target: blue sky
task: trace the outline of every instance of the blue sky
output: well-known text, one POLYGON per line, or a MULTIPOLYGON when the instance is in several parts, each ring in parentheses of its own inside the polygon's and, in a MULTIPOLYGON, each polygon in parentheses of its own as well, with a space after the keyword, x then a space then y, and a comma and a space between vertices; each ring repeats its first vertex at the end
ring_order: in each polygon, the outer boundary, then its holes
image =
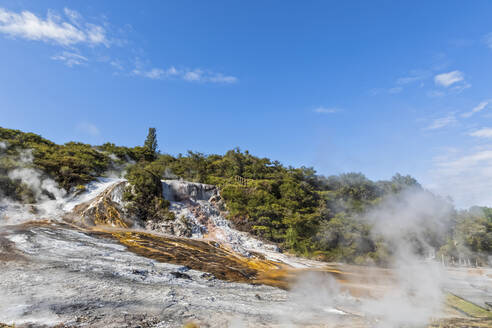
POLYGON ((314 166, 319 173, 327 175, 353 171, 362 172, 372 179, 387 179, 397 172, 414 176, 427 187, 443 195, 450 195, 459 207, 492 204, 492 1, 195 1, 26 1, 0 0, 0 126, 35 132, 59 143, 74 140, 92 143, 112 142, 124 145, 141 145, 150 126, 157 127, 161 151, 175 154, 193 150, 207 153, 220 153, 237 146, 258 155, 280 160, 283 164, 314 166))

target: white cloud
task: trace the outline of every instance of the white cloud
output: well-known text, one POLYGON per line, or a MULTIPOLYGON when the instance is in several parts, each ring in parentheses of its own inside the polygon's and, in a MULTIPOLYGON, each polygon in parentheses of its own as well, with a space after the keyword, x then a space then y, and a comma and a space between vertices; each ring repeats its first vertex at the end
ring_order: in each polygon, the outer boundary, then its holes
POLYGON ((396 82, 398 85, 402 85, 407 84, 420 80, 420 77, 414 76, 407 76, 409 77, 404 77, 398 78, 396 82))
POLYGON ((132 73, 136 75, 152 79, 162 79, 164 78, 173 76, 178 75, 178 71, 173 67, 168 68, 170 69, 165 70, 158 68, 153 68, 149 70, 134 69, 132 73))
POLYGON ((84 24, 80 15, 76 12, 69 9, 65 9, 65 13, 69 21, 64 21, 61 17, 49 12, 46 19, 37 16, 33 13, 28 11, 24 11, 20 13, 9 11, 0 7, 0 32, 10 36, 32 40, 55 43, 64 46, 71 46, 77 44, 99 45, 102 44, 107 46, 109 45, 104 28, 100 26, 92 24, 84 24))
POLYGON ((64 62, 66 66, 73 67, 73 66, 85 64, 88 60, 87 58, 79 54, 71 52, 65 51, 62 52, 62 53, 51 57, 51 59, 64 62))
POLYGON ((431 72, 427 70, 417 69, 407 72, 409 73, 405 76, 397 78, 394 86, 390 88, 379 88, 373 89, 369 92, 373 95, 384 94, 398 94, 402 92, 408 85, 418 82, 420 87, 424 86, 423 80, 427 79, 431 76, 431 72))
POLYGON ((433 121, 430 125, 426 127, 426 130, 434 130, 442 128, 456 123, 457 121, 454 115, 449 115, 449 116, 438 118, 433 121))
POLYGON ((484 43, 491 49, 492 49, 492 33, 490 33, 486 35, 485 36, 483 39, 484 43))
POLYGON ((465 81, 464 82, 454 86, 454 87, 451 88, 454 93, 458 94, 462 92, 462 91, 471 87, 471 84, 465 81))
POLYGON ((396 94, 401 92, 404 89, 401 87, 395 87, 388 89, 388 93, 392 94, 396 94))
POLYGON ((70 8, 64 8, 64 12, 67 17, 74 25, 78 26, 82 25, 83 19, 82 17, 77 11, 69 9, 70 8))
POLYGON ((111 62, 110 60, 110 65, 114 68, 120 71, 124 69, 123 64, 122 65, 121 61, 117 60, 112 60, 111 62))
POLYGON ((321 114, 331 114, 341 111, 337 108, 329 107, 325 107, 321 106, 314 109, 313 112, 321 114))
POLYGON ((492 150, 488 149, 482 149, 463 154, 451 154, 451 156, 443 156, 434 160, 434 166, 430 173, 433 181, 432 185, 436 191, 444 195, 450 195, 454 200, 457 206, 462 208, 474 205, 488 206, 492 205, 492 175, 492 150))
POLYGON ((489 103, 489 101, 482 101, 469 112, 464 113, 463 112, 462 117, 467 118, 478 112, 479 112, 485 109, 489 103))
MULTIPOLYGON (((133 74, 136 75, 152 79, 156 79, 175 78, 181 79, 190 82, 199 82, 222 83, 228 84, 235 83, 239 80, 236 77, 223 75, 222 73, 215 73, 210 71, 206 71, 199 69, 195 69, 191 70, 189 69, 178 70, 173 66, 167 69, 154 68, 149 70, 144 70, 137 68, 132 71, 133 74)), ((142 66, 141 63, 137 63, 137 67, 142 66)))
POLYGON ((457 172, 465 170, 472 166, 475 166, 484 162, 492 161, 492 150, 482 150, 475 153, 468 155, 446 162, 439 163, 440 167, 446 170, 452 170, 452 172, 457 172))
POLYGON ((226 76, 220 73, 218 73, 209 77, 209 81, 211 82, 220 83, 235 83, 239 80, 236 77, 232 76, 226 76))
POLYGON ((399 85, 403 85, 408 84, 426 79, 430 76, 430 72, 423 70, 412 70, 408 76, 398 78, 396 82, 399 85))
POLYGON ((108 46, 108 42, 106 38, 106 32, 104 28, 100 26, 92 24, 86 24, 86 31, 87 37, 90 43, 95 44, 103 44, 107 46, 108 46))
POLYGON ((95 137, 100 135, 100 132, 96 125, 92 124, 94 123, 86 122, 82 122, 78 124, 76 128, 79 132, 95 137))
POLYGON ((152 79, 157 79, 161 78, 164 74, 165 73, 164 70, 160 69, 154 68, 152 70, 146 71, 134 70, 133 73, 137 75, 143 76, 152 79))
MULTIPOLYGON (((109 48, 111 44, 121 43, 114 38, 108 39, 107 32, 103 26, 86 22, 78 12, 64 7, 63 17, 49 10, 45 18, 28 11, 14 12, 0 7, 0 34, 4 34, 10 37, 39 41, 62 46, 69 50, 52 56, 51 59, 59 61, 70 67, 86 63, 90 60, 81 54, 80 45, 90 46, 103 45, 109 48)), ((238 82, 237 77, 202 69, 177 69, 173 66, 167 69, 158 68, 144 69, 142 63, 137 63, 136 68, 128 73, 155 80, 169 78, 175 78, 190 82, 213 83, 230 84, 238 82)), ((121 60, 111 60, 111 56, 103 60, 117 71, 124 71, 124 66, 121 60)))
POLYGON ((480 129, 470 133, 469 135, 471 136, 483 138, 492 138, 492 128, 484 128, 480 129))
POLYGON ((183 78, 184 80, 191 81, 199 81, 203 78, 202 77, 203 72, 200 70, 196 70, 192 71, 189 71, 185 73, 184 72, 183 78))
POLYGON ((168 74, 172 76, 173 75, 178 75, 179 73, 177 69, 173 66, 171 67, 167 70, 168 74))
POLYGON ((445 87, 448 87, 456 83, 464 80, 464 76, 462 72, 461 72, 457 70, 446 73, 439 74, 434 77, 434 82, 438 85, 445 87))
POLYGON ((430 97, 435 98, 442 97, 446 94, 444 92, 437 90, 431 90, 427 92, 427 95, 430 97))

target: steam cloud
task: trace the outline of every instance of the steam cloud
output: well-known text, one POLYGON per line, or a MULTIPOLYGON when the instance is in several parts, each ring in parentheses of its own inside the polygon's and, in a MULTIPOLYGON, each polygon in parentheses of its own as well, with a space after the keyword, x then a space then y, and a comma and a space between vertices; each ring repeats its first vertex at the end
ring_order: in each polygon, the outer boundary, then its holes
POLYGON ((5 158, 15 163, 15 168, 8 170, 7 175, 9 179, 20 181, 30 189, 34 193, 35 204, 24 204, 16 202, 0 192, 0 225, 5 224, 13 224, 46 217, 54 220, 65 212, 70 210, 78 203, 90 200, 99 193, 124 175, 126 167, 134 162, 128 158, 126 162, 120 164, 116 155, 110 153, 110 157, 113 162, 110 168, 104 174, 105 178, 100 178, 90 183, 86 187, 86 192, 81 195, 69 195, 64 189, 60 188, 54 180, 48 177, 39 170, 33 167, 33 155, 31 149, 23 150, 19 150, 17 156, 11 156, 4 153, 3 151, 8 148, 8 144, 4 142, 0 142, 0 158, 5 158))
POLYGON ((385 289, 382 294, 375 297, 355 297, 344 291, 344 286, 326 274, 312 273, 301 276, 291 292, 288 305, 279 312, 280 317, 284 319, 284 325, 288 327, 300 327, 305 325, 322 323, 334 328, 346 319, 346 312, 360 315, 361 320, 373 327, 386 328, 424 326, 434 317, 438 317, 441 313, 444 299, 444 294, 442 286, 446 279, 445 269, 434 258, 435 251, 433 241, 443 238, 451 222, 453 211, 452 206, 427 191, 419 189, 409 189, 391 197, 387 197, 375 208, 359 219, 371 223, 374 240, 382 238, 390 245, 393 260, 390 266, 391 277, 381 278, 381 269, 366 270, 369 274, 368 280, 384 282, 385 289))
POLYGON ((13 180, 19 180, 28 187, 33 192, 36 203, 35 207, 29 205, 17 203, 5 196, 0 198, 0 224, 11 223, 16 223, 27 220, 38 218, 43 215, 60 212, 64 197, 66 196, 66 191, 59 188, 57 183, 53 180, 43 175, 41 171, 31 167, 33 160, 32 150, 21 150, 17 158, 12 158, 18 167, 13 169, 8 172, 8 177, 13 180))
POLYGON ((367 302, 364 307, 366 311, 381 318, 380 327, 397 327, 401 325, 426 325, 432 317, 438 315, 441 310, 444 297, 442 285, 445 280, 445 272, 440 264, 435 261, 435 248, 444 237, 453 217, 453 209, 451 205, 423 189, 408 189, 396 195, 387 198, 374 210, 367 215, 366 219, 373 223, 373 233, 381 236, 392 246, 393 260, 392 267, 397 286, 392 289, 379 300, 367 302), (427 261, 422 257, 426 255, 427 261))

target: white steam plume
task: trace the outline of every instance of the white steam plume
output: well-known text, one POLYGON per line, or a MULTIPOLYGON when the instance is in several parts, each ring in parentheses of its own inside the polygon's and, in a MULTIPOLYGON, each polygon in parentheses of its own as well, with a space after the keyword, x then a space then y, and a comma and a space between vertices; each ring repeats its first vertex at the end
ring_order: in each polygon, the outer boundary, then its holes
POLYGON ((454 213, 451 205, 427 191, 415 188, 402 191, 396 195, 386 198, 377 206, 359 220, 371 223, 374 241, 382 237, 389 245, 392 255, 392 260, 389 271, 391 275, 386 278, 382 276, 380 269, 365 269, 368 281, 383 282, 385 287, 377 292, 380 294, 375 297, 354 297, 343 291, 344 286, 335 280, 319 274, 303 275, 293 288, 288 306, 278 312, 287 327, 300 327, 310 324, 331 323, 327 327, 335 327, 349 317, 343 313, 358 313, 357 318, 376 328, 415 327, 426 326, 433 318, 441 316, 444 299, 443 284, 446 280, 445 270, 438 261, 432 260, 430 255, 435 254, 433 247, 437 239, 443 239, 454 213))
POLYGON ((378 326, 386 328, 397 327, 404 325, 425 325, 435 316, 439 315, 442 308, 444 296, 442 286, 445 280, 445 270, 435 261, 424 260, 425 254, 429 260, 435 252, 433 244, 437 246, 443 239, 450 224, 454 213, 451 205, 427 191, 417 188, 410 188, 399 193, 385 198, 380 205, 368 213, 365 219, 372 223, 374 236, 382 236, 391 248, 393 262, 391 264, 392 271, 397 285, 384 295, 381 299, 368 301, 363 306, 364 312, 374 315, 380 319, 378 326))

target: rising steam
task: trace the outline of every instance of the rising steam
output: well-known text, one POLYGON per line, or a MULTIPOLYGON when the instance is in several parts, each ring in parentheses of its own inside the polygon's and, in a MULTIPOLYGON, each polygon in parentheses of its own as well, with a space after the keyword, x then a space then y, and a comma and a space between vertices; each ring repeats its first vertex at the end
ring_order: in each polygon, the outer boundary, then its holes
POLYGON ((372 227, 372 237, 376 240, 384 239, 392 255, 390 264, 391 276, 387 278, 382 278, 380 269, 368 270, 368 281, 384 281, 385 289, 379 296, 353 296, 344 291, 344 286, 329 276, 318 273, 312 273, 301 276, 291 292, 288 304, 283 310, 279 312, 287 327, 299 327, 309 324, 323 324, 329 327, 335 327, 344 321, 347 313, 358 314, 364 323, 379 328, 412 327, 426 326, 433 317, 439 317, 443 308, 444 294, 442 286, 446 279, 445 271, 441 264, 434 258, 435 248, 444 237, 449 228, 453 214, 453 206, 425 190, 415 188, 403 191, 399 194, 387 197, 377 206, 358 219, 366 223, 370 223, 372 227))
POLYGON ((365 311, 380 318, 379 327, 389 328, 404 325, 426 325, 432 317, 441 313, 444 297, 442 285, 445 280, 445 272, 439 262, 435 261, 436 248, 443 241, 450 226, 453 215, 453 206, 425 190, 411 188, 384 199, 382 203, 373 210, 364 218, 372 223, 374 235, 383 237, 391 247, 392 257, 391 265, 396 283, 394 287, 380 299, 376 301, 366 301, 364 307, 365 311))
POLYGON ((34 199, 34 204, 28 204, 17 202, 5 195, 0 191, 0 225, 7 224, 14 224, 31 220, 46 218, 54 219, 60 216, 67 211, 72 209, 78 203, 90 200, 103 190, 113 183, 120 180, 124 166, 118 167, 114 165, 106 174, 107 178, 100 178, 88 184, 85 188, 86 192, 80 195, 68 194, 65 189, 60 188, 55 181, 39 170, 34 167, 33 160, 32 150, 19 150, 17 156, 9 156, 1 152, 9 146, 2 142, 0 145, 0 157, 7 158, 15 164, 15 168, 8 170, 8 178, 12 180, 20 181, 33 193, 34 199))

